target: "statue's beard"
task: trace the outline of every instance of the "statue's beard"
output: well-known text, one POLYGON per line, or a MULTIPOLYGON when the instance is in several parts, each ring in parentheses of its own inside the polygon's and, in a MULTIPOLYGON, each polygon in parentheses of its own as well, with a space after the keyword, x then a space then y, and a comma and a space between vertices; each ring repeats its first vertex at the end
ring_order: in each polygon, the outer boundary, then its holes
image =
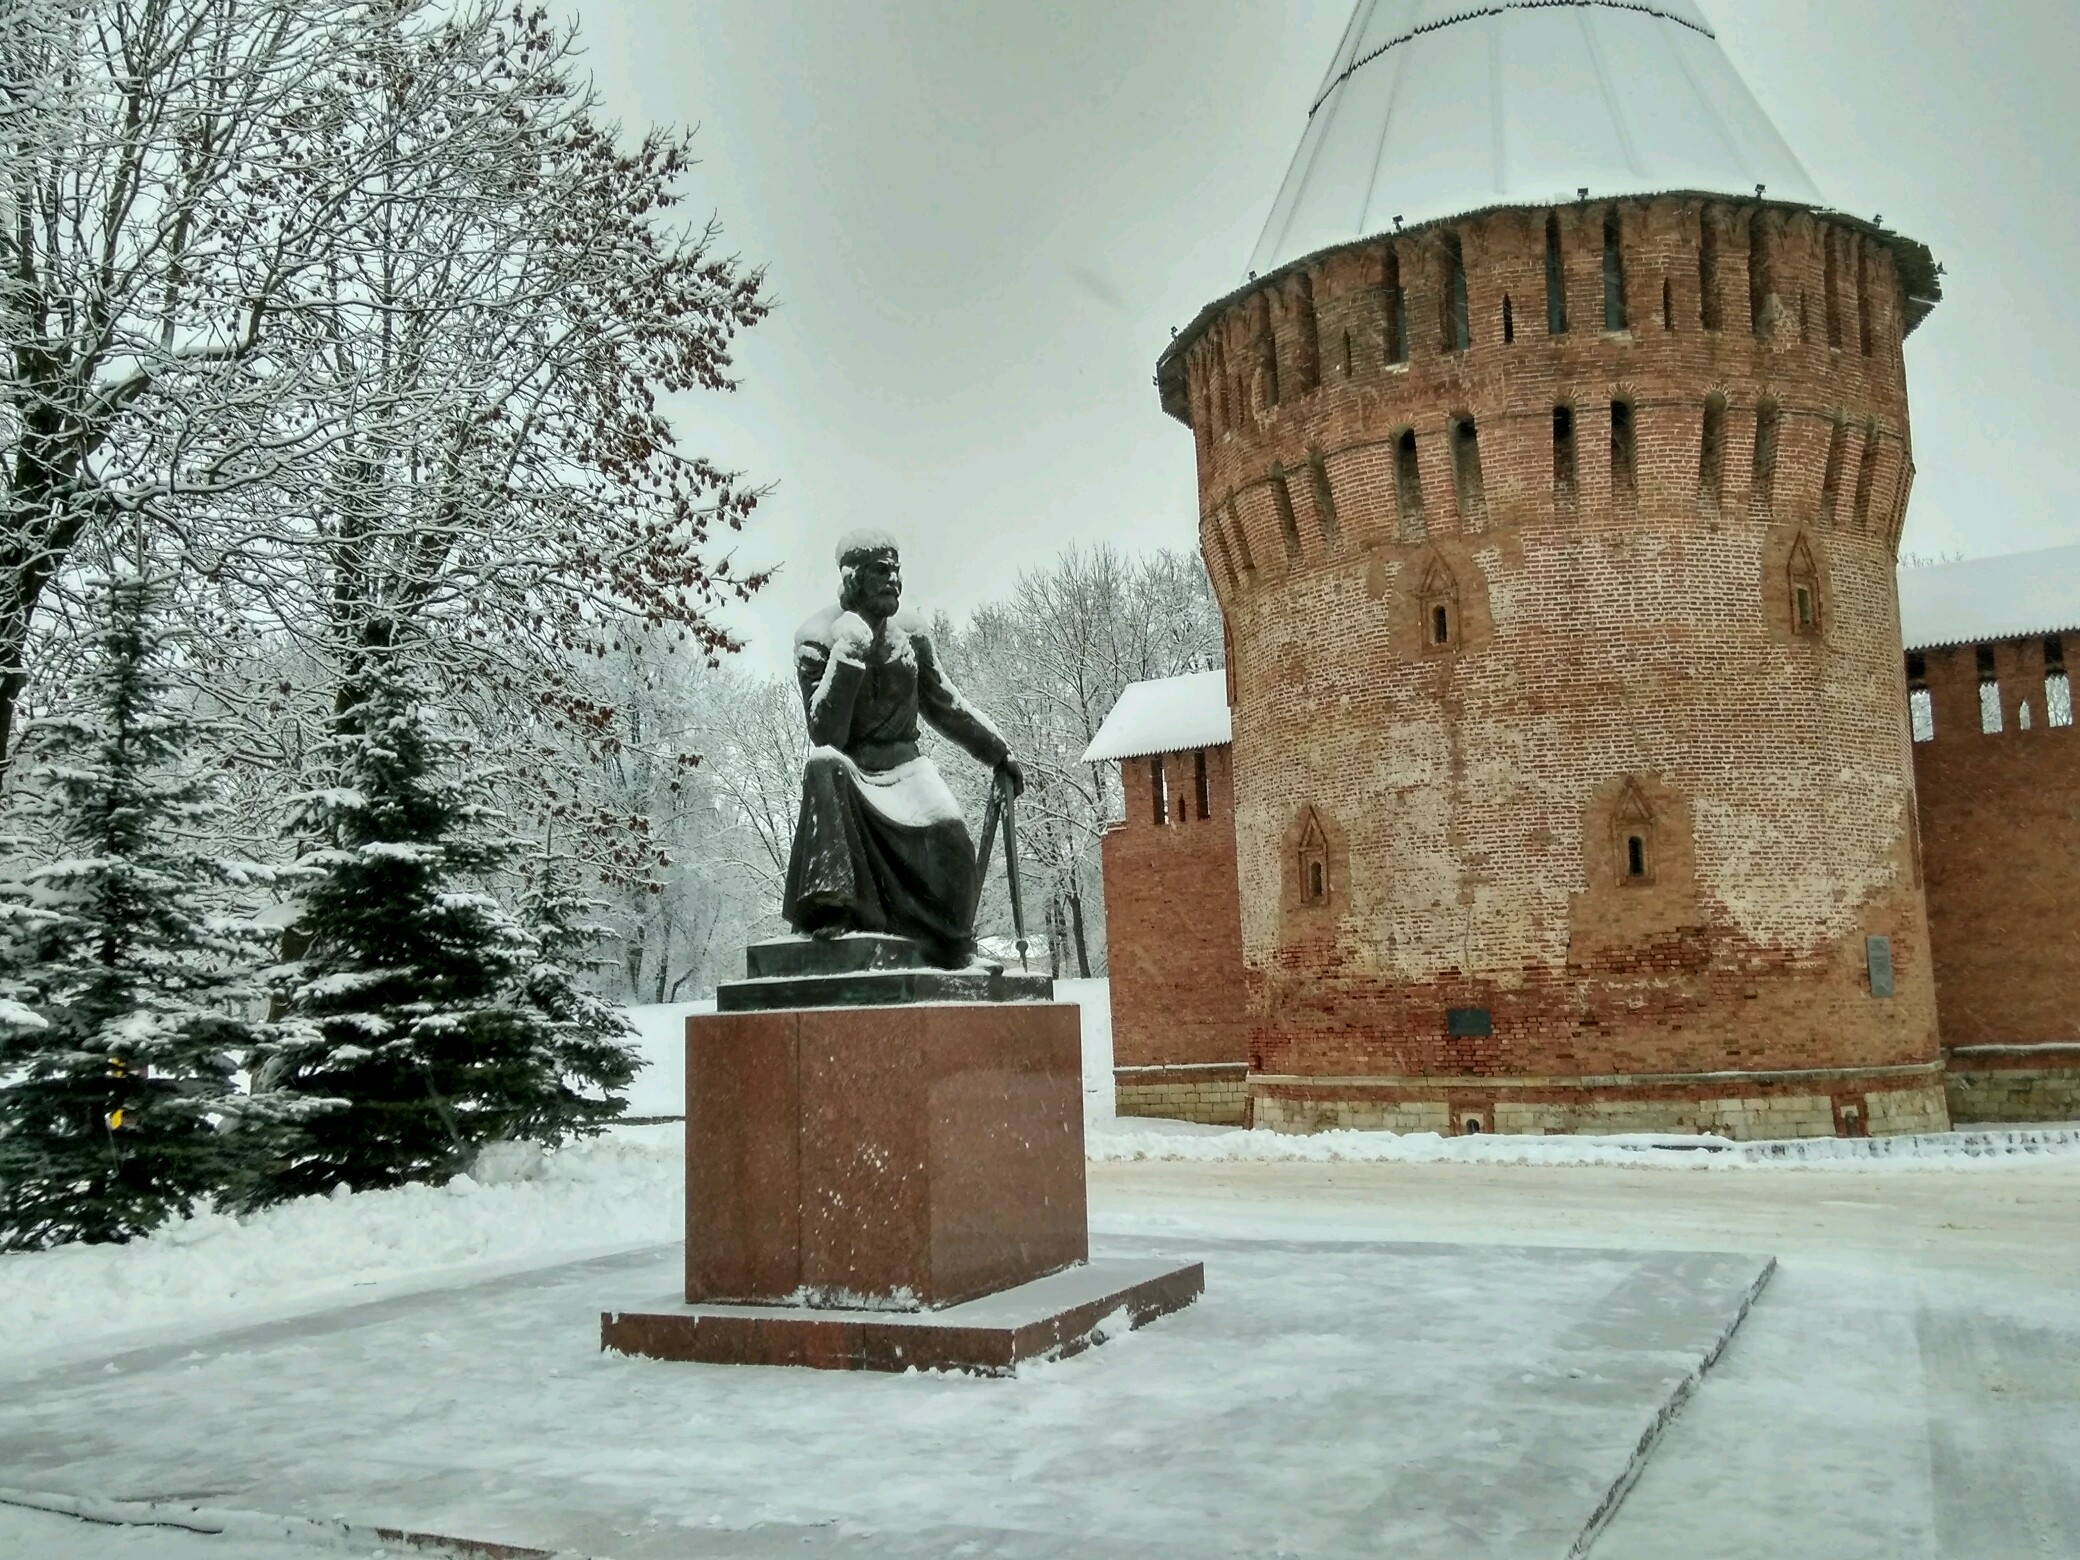
POLYGON ((842 582, 839 603, 842 609, 867 617, 888 618, 895 615, 900 603, 900 590, 876 591, 856 581, 848 574, 842 582))

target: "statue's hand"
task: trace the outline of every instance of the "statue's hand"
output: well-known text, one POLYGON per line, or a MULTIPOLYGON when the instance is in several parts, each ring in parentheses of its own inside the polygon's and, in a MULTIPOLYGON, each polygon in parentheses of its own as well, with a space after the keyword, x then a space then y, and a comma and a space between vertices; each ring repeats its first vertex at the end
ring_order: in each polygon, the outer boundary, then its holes
POLYGON ((1026 785, 1022 768, 1014 758, 1008 754, 996 765, 996 774, 1003 780, 1008 783, 1014 799, 1022 795, 1026 785))
POLYGON ((831 648, 834 656, 850 661, 865 664, 873 643, 873 630, 863 617, 851 610, 840 614, 833 622, 831 632, 832 639, 831 648))

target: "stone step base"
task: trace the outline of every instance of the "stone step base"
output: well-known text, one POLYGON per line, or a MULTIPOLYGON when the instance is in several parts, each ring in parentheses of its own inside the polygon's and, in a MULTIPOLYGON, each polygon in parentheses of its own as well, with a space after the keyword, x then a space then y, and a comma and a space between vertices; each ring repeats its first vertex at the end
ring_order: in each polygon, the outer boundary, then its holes
POLYGON ((932 1311, 874 1311, 781 1306, 691 1305, 675 1301, 601 1314, 601 1350, 656 1359, 717 1364, 793 1365, 820 1369, 898 1371, 915 1368, 997 1376, 1013 1375, 1021 1361, 1069 1357, 1195 1302, 1205 1290, 1203 1264, 1113 1260, 1087 1263, 978 1299, 932 1311))
POLYGON ((1054 982, 1046 975, 1000 971, 980 965, 959 970, 874 968, 833 974, 765 977, 718 984, 716 998, 718 1013, 735 1013, 842 1007, 906 1006, 922 1003, 1052 1002, 1054 982))

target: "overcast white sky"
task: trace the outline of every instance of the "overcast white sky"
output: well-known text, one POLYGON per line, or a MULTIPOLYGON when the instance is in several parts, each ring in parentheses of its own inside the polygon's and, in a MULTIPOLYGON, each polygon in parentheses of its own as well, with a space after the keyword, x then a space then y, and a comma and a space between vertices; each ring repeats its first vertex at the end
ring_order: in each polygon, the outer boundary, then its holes
MULTIPOLYGON (((1160 412, 1150 376, 1169 331, 1236 284, 1304 126, 1306 106, 1349 18, 1344 0, 567 0, 607 103, 626 125, 699 123, 694 201, 720 215, 730 249, 767 265, 778 312, 741 341, 739 394, 685 402, 679 418, 687 444, 776 485, 739 556, 786 566, 759 604, 739 617, 755 662, 781 669, 794 625, 833 593, 832 541, 854 525, 884 525, 903 541, 910 599, 964 612, 1073 542, 1196 546, 1196 492, 1189 433, 1160 412)), ((1947 266, 1947 300, 1907 344, 1919 475, 1904 545, 1915 553, 1995 554, 2080 539, 2080 290, 2080 0, 1704 0, 1724 48, 1829 199, 1924 240, 1947 266)))

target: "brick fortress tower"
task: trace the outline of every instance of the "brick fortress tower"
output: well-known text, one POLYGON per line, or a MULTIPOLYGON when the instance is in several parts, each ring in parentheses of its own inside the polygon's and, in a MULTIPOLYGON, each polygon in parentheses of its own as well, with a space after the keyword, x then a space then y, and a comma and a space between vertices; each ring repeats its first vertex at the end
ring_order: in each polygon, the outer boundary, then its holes
POLYGON ((1234 811, 1251 1110, 1257 1124, 1506 1131, 1684 1129, 1752 1136, 1916 1130, 1946 1125, 1893 569, 1913 471, 1902 343, 1937 297, 1936 267, 1922 245, 1831 209, 1740 81, 1692 0, 1496 3, 1471 14, 1456 0, 1359 0, 1242 289, 1204 309, 1158 364, 1162 402, 1195 436, 1203 552, 1229 627, 1234 811))

